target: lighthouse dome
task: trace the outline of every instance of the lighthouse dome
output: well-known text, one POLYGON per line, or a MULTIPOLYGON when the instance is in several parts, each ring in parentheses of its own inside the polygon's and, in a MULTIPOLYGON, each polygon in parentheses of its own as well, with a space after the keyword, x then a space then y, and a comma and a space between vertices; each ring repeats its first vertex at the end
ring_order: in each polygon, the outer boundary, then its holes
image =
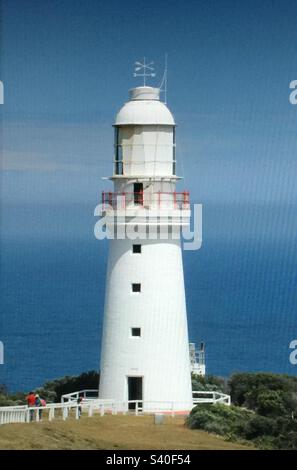
POLYGON ((174 126, 175 124, 173 116, 165 104, 160 101, 160 89, 146 86, 138 87, 130 90, 130 100, 121 108, 116 117, 115 122, 115 126, 136 125, 165 125, 174 126))

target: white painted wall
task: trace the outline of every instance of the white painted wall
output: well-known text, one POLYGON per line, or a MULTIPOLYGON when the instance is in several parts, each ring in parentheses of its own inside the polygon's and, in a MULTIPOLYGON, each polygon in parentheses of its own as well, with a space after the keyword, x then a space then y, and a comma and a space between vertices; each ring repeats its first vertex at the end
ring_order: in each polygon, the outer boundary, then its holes
POLYGON ((105 311, 101 359, 100 398, 110 398, 118 400, 127 400, 127 376, 144 376, 143 401, 175 401, 177 409, 186 409, 192 402, 188 336, 183 271, 180 242, 167 240, 143 241, 142 254, 132 254, 132 240, 112 240, 110 246, 106 291, 105 311), (142 328, 142 338, 130 337, 130 329, 133 326, 142 328), (132 282, 140 282, 142 286, 142 293, 131 293, 132 282))

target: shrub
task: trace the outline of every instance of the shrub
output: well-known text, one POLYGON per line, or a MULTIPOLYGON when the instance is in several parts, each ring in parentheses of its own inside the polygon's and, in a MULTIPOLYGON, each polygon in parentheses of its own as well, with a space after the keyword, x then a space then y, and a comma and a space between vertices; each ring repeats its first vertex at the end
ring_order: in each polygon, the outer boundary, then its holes
POLYGON ((223 393, 227 392, 227 387, 226 380, 223 378, 210 375, 206 376, 202 376, 192 375, 192 388, 195 392, 195 390, 206 391, 214 391, 223 392, 223 393))
POLYGON ((236 433, 237 429, 240 425, 244 425, 250 414, 247 410, 243 410, 237 407, 231 406, 229 407, 223 404, 210 405, 198 405, 192 410, 187 420, 187 425, 192 429, 201 429, 210 432, 214 432, 221 435, 229 434, 228 435, 236 433))
POLYGON ((68 376, 45 383, 42 387, 37 390, 40 395, 44 397, 47 401, 51 401, 60 402, 62 395, 86 389, 92 389, 97 390, 99 386, 99 376, 98 372, 94 371, 90 371, 77 376, 68 376))
POLYGON ((251 416, 247 420, 238 427, 237 431, 240 436, 245 439, 249 440, 253 440, 260 437, 269 436, 273 436, 275 429, 275 422, 273 419, 255 414, 251 416))
POLYGON ((239 406, 244 406, 266 416, 277 416, 285 413, 290 414, 297 411, 297 378, 285 375, 266 373, 239 373, 233 375, 229 381, 232 403, 239 406))

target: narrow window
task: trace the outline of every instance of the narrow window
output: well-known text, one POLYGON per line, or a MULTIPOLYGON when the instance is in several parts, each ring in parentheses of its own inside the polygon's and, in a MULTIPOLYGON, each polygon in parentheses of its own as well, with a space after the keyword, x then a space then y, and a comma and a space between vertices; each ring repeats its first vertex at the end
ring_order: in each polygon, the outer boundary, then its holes
POLYGON ((143 183, 134 183, 134 204, 137 205, 143 205, 143 183))
POLYGON ((133 283, 132 286, 132 292, 138 293, 141 292, 141 284, 139 283, 133 283))
POLYGON ((141 252, 141 244, 133 244, 133 253, 136 254, 140 254, 141 252))
POLYGON ((132 327, 131 330, 131 336, 136 337, 141 337, 141 328, 137 327, 132 327))
POLYGON ((115 131, 115 174, 118 175, 122 175, 123 173, 123 154, 122 147, 119 142, 119 130, 116 126, 115 131))

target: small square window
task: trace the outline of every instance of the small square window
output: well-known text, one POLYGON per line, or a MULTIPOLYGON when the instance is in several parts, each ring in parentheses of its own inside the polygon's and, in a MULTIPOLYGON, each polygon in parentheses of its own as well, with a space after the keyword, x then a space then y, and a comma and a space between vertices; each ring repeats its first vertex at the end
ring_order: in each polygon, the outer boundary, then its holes
POLYGON ((131 336, 136 337, 141 337, 141 328, 137 327, 132 327, 131 330, 131 336))
POLYGON ((132 292, 138 293, 141 292, 141 284, 139 283, 133 283, 132 286, 132 292))
POLYGON ((133 244, 133 253, 135 254, 137 254, 135 253, 140 254, 142 250, 142 248, 141 244, 133 244))

